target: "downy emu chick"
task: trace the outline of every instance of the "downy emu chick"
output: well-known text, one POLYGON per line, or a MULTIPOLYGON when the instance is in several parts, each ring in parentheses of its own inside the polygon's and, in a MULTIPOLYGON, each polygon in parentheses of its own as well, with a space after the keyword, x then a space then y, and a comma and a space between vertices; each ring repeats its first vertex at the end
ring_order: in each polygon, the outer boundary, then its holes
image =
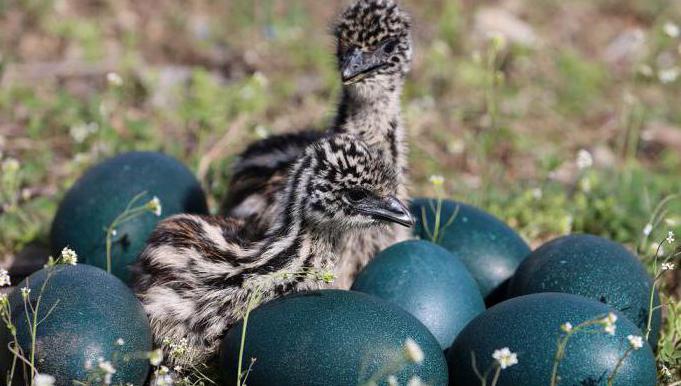
POLYGON ((249 295, 255 286, 260 286, 263 302, 293 291, 320 287, 317 279, 284 275, 303 271, 330 269, 337 263, 339 242, 348 234, 382 227, 389 222, 411 227, 413 220, 406 205, 396 198, 399 182, 393 167, 378 156, 376 151, 353 136, 337 135, 320 141, 310 146, 292 168, 286 179, 286 187, 277 196, 279 212, 261 240, 253 241, 242 236, 250 225, 241 220, 218 217, 191 215, 177 215, 161 222, 151 236, 137 263, 134 290, 148 314, 156 344, 161 345, 165 337, 176 342, 186 337, 191 358, 188 363, 170 363, 184 365, 201 363, 215 354, 221 338, 227 329, 244 315, 249 295), (275 276, 281 278, 275 282, 262 279, 275 276))
MULTIPOLYGON (((341 97, 332 127, 326 132, 305 131, 298 133, 273 136, 253 144, 240 156, 240 160, 236 163, 228 192, 222 211, 232 217, 247 218, 261 229, 267 229, 278 210, 275 199, 277 191, 283 188, 285 177, 288 169, 302 153, 308 144, 322 137, 338 133, 349 133, 357 136, 370 145, 380 149, 396 170, 398 185, 397 196, 403 200, 408 199, 406 170, 407 164, 407 147, 404 139, 405 135, 400 118, 400 98, 404 80, 410 69, 412 54, 409 17, 391 0, 359 0, 344 11, 335 28, 337 47, 336 54, 343 86, 341 97)), ((356 273, 380 250, 394 243, 409 238, 408 232, 400 227, 393 227, 386 231, 374 231, 352 236, 344 243, 345 247, 339 264, 337 286, 341 288, 349 288, 356 273)))

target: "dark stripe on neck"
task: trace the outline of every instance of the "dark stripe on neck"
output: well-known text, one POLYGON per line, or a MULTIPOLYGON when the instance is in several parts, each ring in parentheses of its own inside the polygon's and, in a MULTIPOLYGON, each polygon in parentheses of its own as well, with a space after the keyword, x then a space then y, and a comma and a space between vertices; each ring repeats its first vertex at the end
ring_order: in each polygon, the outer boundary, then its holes
POLYGON ((396 133, 398 126, 397 120, 392 120, 388 123, 390 124, 390 129, 387 134, 387 139, 390 146, 390 150, 393 162, 396 162, 398 157, 398 146, 396 137, 396 133))

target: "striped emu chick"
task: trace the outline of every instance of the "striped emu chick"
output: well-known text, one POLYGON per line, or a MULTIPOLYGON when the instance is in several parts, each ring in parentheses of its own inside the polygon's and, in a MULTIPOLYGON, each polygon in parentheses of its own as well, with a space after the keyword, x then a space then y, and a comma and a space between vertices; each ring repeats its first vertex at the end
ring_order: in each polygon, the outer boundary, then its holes
MULTIPOLYGON (((299 133, 274 136, 253 144, 243 153, 235 166, 227 199, 223 205, 223 212, 233 217, 246 218, 260 229, 267 229, 277 213, 276 191, 283 189, 286 172, 304 150, 307 145, 321 137, 339 133, 347 133, 357 136, 371 146, 381 149, 387 160, 395 170, 398 182, 397 196, 403 200, 407 199, 407 150, 405 135, 400 116, 400 98, 404 80, 410 69, 412 53, 409 16, 391 0, 359 0, 346 9, 335 26, 337 46, 336 54, 343 87, 335 118, 331 127, 327 132, 304 131, 299 133)), ((339 276, 336 285, 341 288, 349 288, 356 273, 381 249, 409 237, 408 230, 394 225, 388 229, 375 230, 358 235, 352 235, 345 241, 338 272, 339 276)))
POLYGON ((155 342, 160 346, 165 338, 175 341, 187 338, 191 360, 186 363, 170 363, 190 366, 205 361, 214 355, 225 331, 242 316, 253 288, 261 288, 263 302, 290 292, 319 287, 319 281, 312 277, 285 275, 303 271, 332 269, 337 261, 340 242, 349 234, 362 232, 394 223, 410 226, 413 221, 408 209, 396 196, 399 183, 394 168, 368 146, 353 136, 339 135, 319 141, 308 147, 286 178, 286 186, 277 196, 278 212, 272 224, 260 239, 254 241, 248 234, 250 225, 238 219, 183 214, 169 218, 160 223, 151 236, 137 263, 134 289, 149 317, 155 342), (271 277, 280 278, 275 281, 262 280, 271 277))

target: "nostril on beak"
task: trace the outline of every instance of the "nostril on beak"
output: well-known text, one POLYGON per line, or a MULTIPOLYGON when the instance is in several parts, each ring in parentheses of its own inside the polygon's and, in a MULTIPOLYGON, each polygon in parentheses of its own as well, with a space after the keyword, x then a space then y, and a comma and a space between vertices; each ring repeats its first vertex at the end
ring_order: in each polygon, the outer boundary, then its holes
POLYGON ((342 73, 343 80, 348 80, 356 76, 361 73, 364 67, 364 63, 362 51, 358 49, 354 49, 354 50, 348 53, 343 61, 341 74, 342 73))
POLYGON ((399 199, 392 197, 388 200, 389 206, 388 211, 392 213, 392 219, 393 221, 402 225, 410 227, 414 224, 414 219, 410 211, 407 206, 402 203, 399 199))

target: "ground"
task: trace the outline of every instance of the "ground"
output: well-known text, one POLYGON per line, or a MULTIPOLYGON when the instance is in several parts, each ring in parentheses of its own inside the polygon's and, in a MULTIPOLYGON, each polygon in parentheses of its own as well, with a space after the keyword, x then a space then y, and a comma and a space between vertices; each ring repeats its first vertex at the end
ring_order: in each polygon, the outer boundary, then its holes
MULTIPOLYGON (((532 246, 568 232, 588 232, 610 237, 638 251, 650 267, 655 248, 672 230, 681 235, 681 205, 673 199, 656 211, 663 198, 681 191, 681 38, 673 27, 681 23, 681 2, 670 0, 545 0, 541 1, 403 0, 414 21, 415 61, 403 97, 403 111, 411 148, 410 167, 413 196, 435 194, 429 176, 443 175, 445 195, 487 208, 516 228, 532 246)), ((226 189, 231 161, 249 142, 272 133, 324 126, 332 116, 339 89, 329 25, 345 1, 283 0, 164 2, 114 1, 0 0, 0 152, 3 163, 0 194, 0 265, 7 264, 27 243, 44 243, 59 198, 87 167, 113 154, 128 150, 160 150, 183 160, 199 175, 214 211, 226 189)), ((662 285, 666 294, 681 294, 678 271, 665 273, 662 285)), ((667 338, 681 340, 681 326, 667 338)))

